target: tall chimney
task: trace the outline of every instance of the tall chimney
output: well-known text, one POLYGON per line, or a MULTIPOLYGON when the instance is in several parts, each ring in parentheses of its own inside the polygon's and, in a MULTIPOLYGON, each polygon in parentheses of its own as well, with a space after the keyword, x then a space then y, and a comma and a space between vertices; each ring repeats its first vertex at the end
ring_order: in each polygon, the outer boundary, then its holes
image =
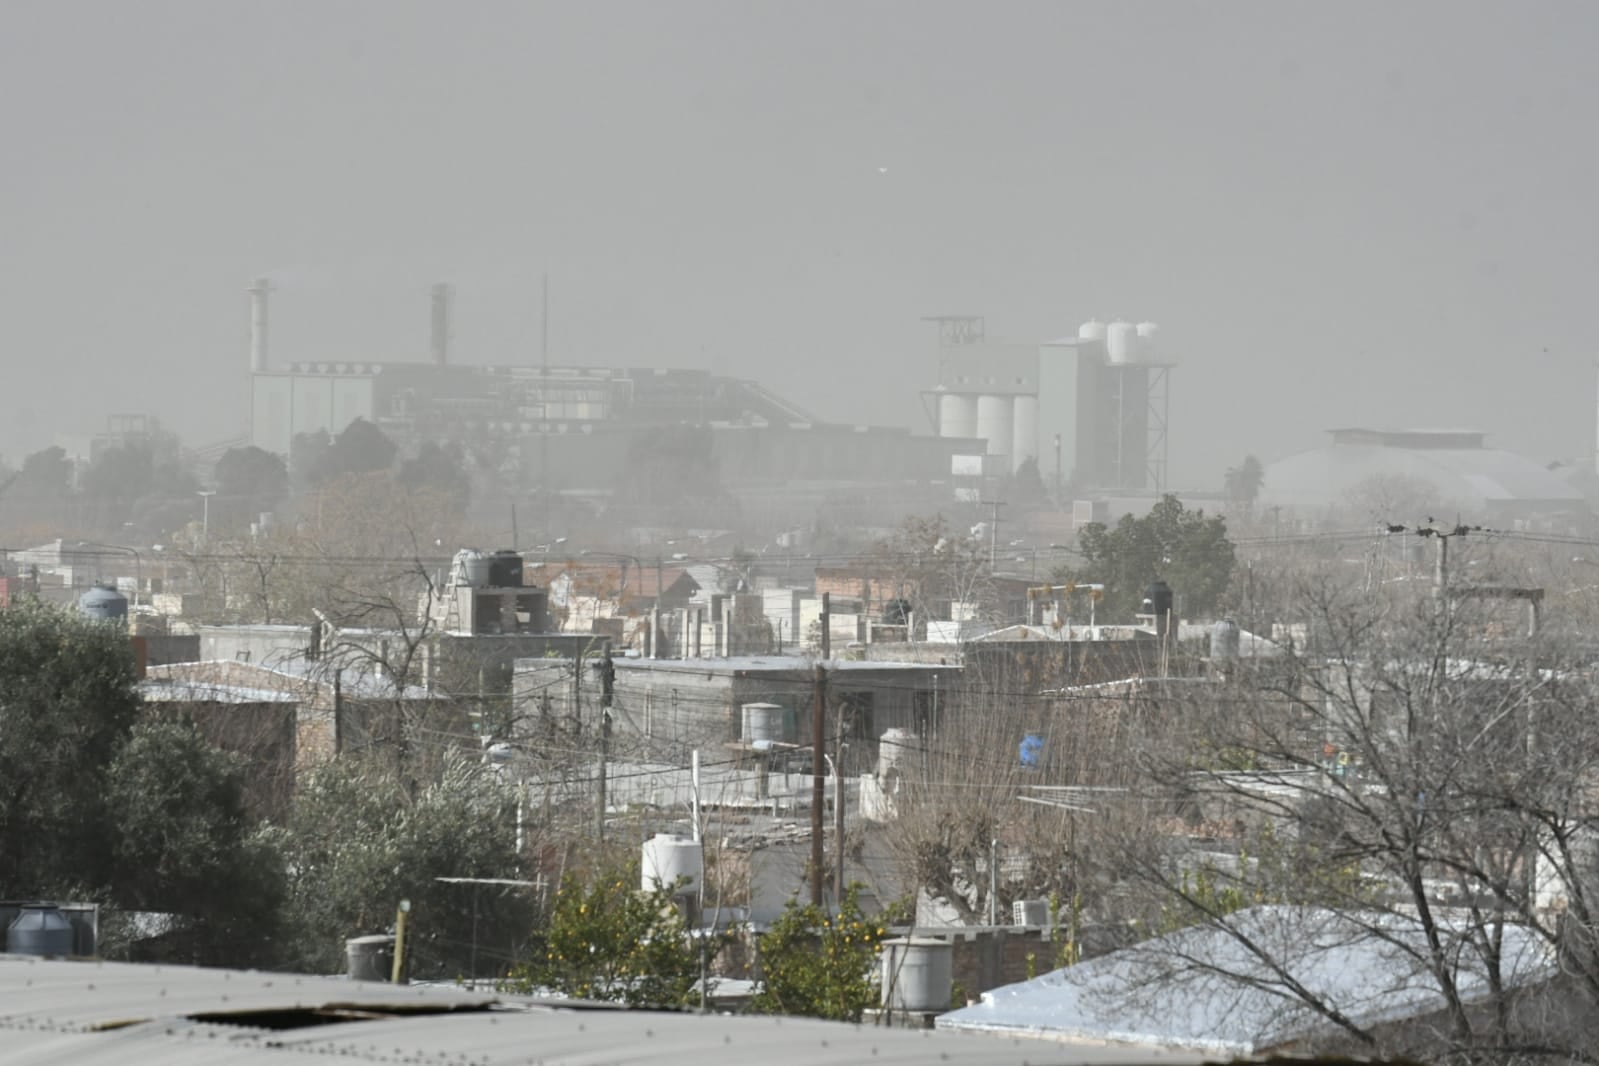
POLYGON ((265 371, 268 367, 268 294, 272 290, 267 278, 257 278, 249 289, 251 313, 250 330, 250 367, 253 372, 265 371))
POLYGON ((432 286, 431 295, 430 345, 433 363, 440 366, 448 365, 448 354, 453 296, 453 288, 450 284, 439 283, 432 286))

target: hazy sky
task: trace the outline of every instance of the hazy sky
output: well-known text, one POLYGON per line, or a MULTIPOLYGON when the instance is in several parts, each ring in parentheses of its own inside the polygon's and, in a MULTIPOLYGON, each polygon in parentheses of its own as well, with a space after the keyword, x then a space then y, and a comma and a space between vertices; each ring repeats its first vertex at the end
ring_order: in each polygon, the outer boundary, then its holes
POLYGON ((1339 424, 1469 425, 1539 459, 1593 455, 1599 220, 1599 3, 1519 3, 792 3, 222 2, 0 0, 0 355, 6 399, 0 449, 7 456, 95 428, 108 411, 157 412, 195 444, 246 432, 246 283, 263 272, 275 280, 273 359, 425 357, 429 281, 459 285, 455 352, 466 362, 537 360, 540 274, 552 276, 551 357, 558 362, 708 367, 758 378, 827 418, 922 426, 918 390, 933 383, 929 313, 984 313, 991 334, 1020 340, 1061 336, 1090 316, 1153 319, 1182 365, 1173 377, 1173 475, 1179 485, 1211 485, 1247 451, 1269 460, 1321 442, 1320 429, 1339 424))

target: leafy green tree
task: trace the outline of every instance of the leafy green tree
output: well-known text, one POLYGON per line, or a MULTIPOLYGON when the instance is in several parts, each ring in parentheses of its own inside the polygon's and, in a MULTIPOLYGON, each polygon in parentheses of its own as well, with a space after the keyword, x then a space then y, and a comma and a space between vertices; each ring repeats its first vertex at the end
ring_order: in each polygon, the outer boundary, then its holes
POLYGON ((638 863, 601 868, 587 882, 569 873, 560 887, 541 950, 528 965, 515 973, 514 986, 525 992, 546 990, 577 998, 623 1002, 632 1007, 668 1007, 688 1005, 693 999, 700 972, 699 946, 673 901, 671 888, 659 887, 653 891, 638 890, 638 863))
POLYGON ((517 878, 515 805, 499 780, 462 755, 448 759, 437 779, 411 793, 400 776, 379 759, 348 755, 313 772, 300 790, 285 825, 267 834, 284 855, 288 873, 288 901, 283 941, 291 967, 325 972, 343 969, 345 939, 389 929, 400 899, 410 899, 413 934, 408 939, 412 975, 449 979, 468 974, 475 954, 480 968, 503 973, 520 952, 536 913, 531 899, 519 890, 439 882, 437 878, 517 878))
POLYGON ((116 900, 120 907, 178 915, 180 922, 157 956, 179 961, 239 965, 272 961, 275 920, 283 891, 282 865, 275 851, 252 835, 245 809, 243 771, 237 759, 207 743, 189 720, 139 722, 108 770, 107 796, 116 824, 112 850, 116 900))
POLYGON ((126 742, 139 711, 132 651, 125 631, 39 603, 19 603, 0 611, 0 893, 10 899, 52 895, 71 887, 100 887, 112 884, 116 865, 111 854, 110 807, 106 801, 108 769, 126 742))
POLYGON ((430 441, 422 444, 416 456, 402 462, 396 481, 409 488, 430 490, 446 500, 456 510, 464 510, 470 501, 471 485, 460 446, 452 443, 440 444, 430 441))
POLYGON ((1079 535, 1079 551, 1086 561, 1080 568, 1063 568, 1055 573, 1058 581, 1100 582, 1106 586, 1100 618, 1130 618, 1140 610, 1144 590, 1153 579, 1164 578, 1179 598, 1179 608, 1187 615, 1201 617, 1218 610, 1236 559, 1223 517, 1185 509, 1176 496, 1167 494, 1142 518, 1125 515, 1113 528, 1097 522, 1084 526, 1079 535))
POLYGON ((217 493, 211 518, 213 528, 246 525, 260 512, 272 510, 280 504, 288 492, 288 471, 283 459, 258 447, 249 446, 229 449, 216 462, 212 475, 217 493))
POLYGON ((32 602, 0 610, 0 897, 43 898, 86 895, 116 909, 161 911, 178 915, 183 961, 252 960, 269 934, 279 863, 273 854, 248 842, 240 769, 184 723, 141 722, 131 646, 124 629, 32 602))
POLYGON ((25 456, 18 479, 10 491, 17 497, 40 498, 58 498, 71 494, 74 466, 62 447, 53 446, 25 456))
POLYGON ((348 475, 382 473, 391 471, 398 451, 397 446, 379 427, 364 419, 358 417, 336 436, 323 432, 298 434, 291 443, 290 467, 296 481, 303 487, 319 487, 348 475))
POLYGON ((858 900, 859 885, 850 886, 836 915, 830 915, 814 905, 800 905, 792 899, 760 943, 762 985, 753 1005, 760 1012, 858 1022, 863 1012, 880 1002, 875 964, 887 928, 862 916, 858 900))

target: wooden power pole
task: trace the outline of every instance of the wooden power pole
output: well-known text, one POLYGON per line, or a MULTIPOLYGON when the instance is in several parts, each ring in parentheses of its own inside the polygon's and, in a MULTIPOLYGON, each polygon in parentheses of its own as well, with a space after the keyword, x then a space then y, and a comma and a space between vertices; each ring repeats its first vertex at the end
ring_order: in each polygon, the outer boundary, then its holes
POLYGON ((822 775, 825 739, 826 697, 827 676, 825 667, 818 663, 814 669, 813 685, 814 691, 813 720, 812 769, 813 782, 811 816, 811 903, 819 908, 822 904, 825 867, 823 846, 824 824, 825 783, 822 775))

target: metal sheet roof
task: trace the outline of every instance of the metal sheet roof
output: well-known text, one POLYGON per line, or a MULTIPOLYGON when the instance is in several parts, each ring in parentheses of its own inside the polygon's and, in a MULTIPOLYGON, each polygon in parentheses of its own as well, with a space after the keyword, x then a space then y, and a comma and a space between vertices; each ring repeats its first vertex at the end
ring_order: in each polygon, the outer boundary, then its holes
POLYGON ((40 1066, 71 1061, 76 1066, 140 1066, 144 1063, 283 1064, 304 1056, 339 1056, 359 1063, 447 1062, 465 1064, 650 1064, 654 1066, 708 1066, 759 1061, 763 1066, 942 1063, 960 1066, 1113 1064, 1198 1061, 1197 1057, 1163 1055, 1140 1049, 1086 1048, 1012 1037, 889 1029, 789 1018, 563 1009, 545 1003, 437 987, 404 987, 282 974, 0 957, 0 1043, 7 1066, 40 1066), (372 1019, 269 1029, 260 1013, 331 1006, 366 1008, 372 1019), (455 1013, 400 1013, 431 1008, 455 1013), (230 1024, 216 1019, 227 1012, 237 1015, 230 1024))
MULTIPOLYGON (((1233 936, 1212 927, 1197 927, 983 994, 981 1003, 939 1016, 940 1029, 1030 1033, 1080 1041, 1111 1041, 1154 1048, 1186 1049, 1214 1054, 1247 1055, 1279 1048, 1322 1032, 1329 1023, 1291 992, 1283 976, 1271 970, 1233 936)), ((1226 919, 1254 944, 1262 945, 1297 984, 1359 1025, 1370 1026, 1439 1012, 1447 1004, 1418 960, 1427 958, 1419 922, 1396 914, 1347 915, 1325 909, 1269 905, 1242 910, 1226 919)), ((1503 963, 1506 985, 1514 987, 1554 976, 1555 964, 1536 936, 1521 926, 1504 927, 1503 963)), ((1486 995, 1489 986, 1466 941, 1466 926, 1452 929, 1450 912, 1438 911, 1442 929, 1459 950, 1455 979, 1461 999, 1470 1005, 1486 995)))

